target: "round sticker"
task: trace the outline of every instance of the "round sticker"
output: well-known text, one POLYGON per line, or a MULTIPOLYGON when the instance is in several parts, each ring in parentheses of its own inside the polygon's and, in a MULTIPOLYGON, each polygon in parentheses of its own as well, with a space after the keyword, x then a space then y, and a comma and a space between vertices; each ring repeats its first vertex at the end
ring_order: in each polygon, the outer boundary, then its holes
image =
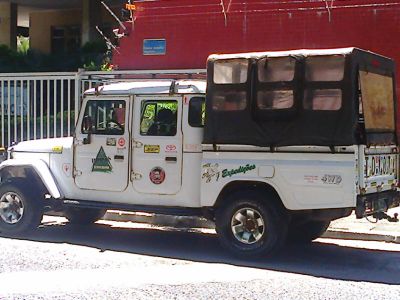
POLYGON ((165 171, 160 167, 156 167, 152 169, 149 175, 151 182, 158 185, 159 184, 163 183, 165 179, 165 171))
POLYGON ((125 139, 124 138, 120 138, 118 141, 118 145, 121 147, 125 146, 125 139))

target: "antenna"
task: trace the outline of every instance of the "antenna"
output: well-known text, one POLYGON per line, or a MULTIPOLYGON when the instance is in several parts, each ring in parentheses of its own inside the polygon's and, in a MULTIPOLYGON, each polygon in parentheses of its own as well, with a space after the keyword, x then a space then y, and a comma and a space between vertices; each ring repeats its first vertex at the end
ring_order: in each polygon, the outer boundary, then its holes
POLYGON ((102 4, 106 9, 114 18, 119 24, 123 29, 125 32, 127 29, 126 27, 122 22, 114 13, 105 3, 104 1, 101 1, 102 4))
POLYGON ((96 28, 96 29, 99 33, 105 40, 107 45, 108 46, 120 54, 120 53, 115 45, 113 45, 109 38, 106 36, 105 35, 97 25, 96 28))

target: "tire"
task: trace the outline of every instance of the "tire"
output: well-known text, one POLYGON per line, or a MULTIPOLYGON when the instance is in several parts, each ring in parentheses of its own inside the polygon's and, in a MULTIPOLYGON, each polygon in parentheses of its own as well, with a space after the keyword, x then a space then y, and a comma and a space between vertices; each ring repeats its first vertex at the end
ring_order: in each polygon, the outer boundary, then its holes
POLYGON ((330 225, 330 221, 310 221, 302 224, 298 224, 294 223, 290 225, 289 230, 288 236, 288 240, 295 243, 301 243, 305 244, 310 242, 322 236, 326 231, 330 225))
POLYGON ((8 234, 26 233, 35 229, 39 226, 43 217, 43 198, 37 190, 29 185, 24 181, 19 181, 17 182, 5 182, 0 187, 0 232, 8 234))
POLYGON ((89 225, 94 223, 99 220, 105 215, 106 211, 105 209, 84 208, 80 208, 72 207, 71 208, 67 208, 64 212, 65 217, 66 217, 71 224, 82 225, 89 225))
POLYGON ((247 257, 251 257, 263 255, 272 255, 283 246, 286 240, 288 224, 288 219, 284 210, 276 201, 258 191, 250 190, 232 193, 226 200, 225 205, 216 210, 216 229, 221 245, 226 249, 236 256, 247 257))

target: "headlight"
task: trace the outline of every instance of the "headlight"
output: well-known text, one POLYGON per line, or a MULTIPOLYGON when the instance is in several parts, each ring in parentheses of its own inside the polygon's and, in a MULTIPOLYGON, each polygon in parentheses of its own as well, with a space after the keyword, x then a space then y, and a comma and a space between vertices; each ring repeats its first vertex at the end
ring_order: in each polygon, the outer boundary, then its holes
POLYGON ((13 159, 14 157, 14 151, 13 147, 9 147, 7 151, 7 159, 13 159))

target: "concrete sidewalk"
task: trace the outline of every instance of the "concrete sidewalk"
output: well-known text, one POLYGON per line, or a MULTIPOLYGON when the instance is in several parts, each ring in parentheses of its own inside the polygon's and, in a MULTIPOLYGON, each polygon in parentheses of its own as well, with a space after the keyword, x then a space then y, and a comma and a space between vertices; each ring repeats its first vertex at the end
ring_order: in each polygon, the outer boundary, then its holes
MULTIPOLYGON (((325 233, 324 237, 329 238, 334 238, 358 240, 377 241, 400 243, 400 222, 392 223, 385 220, 381 220, 376 223, 370 223, 376 219, 370 218, 369 221, 366 219, 357 219, 353 213, 351 216, 333 221, 327 232, 325 233)), ((389 210, 388 214, 391 216, 398 212, 400 219, 400 207, 389 210)))
MULTIPOLYGON (((348 217, 340 219, 332 222, 328 230, 323 236, 325 238, 358 240, 391 242, 396 243, 400 243, 400 222, 395 223, 391 223, 386 220, 382 220, 377 223, 372 223, 365 219, 357 220, 354 214, 348 217)), ((104 218, 105 220, 130 222, 152 224, 180 228, 214 228, 214 224, 204 219, 192 217, 182 217, 170 216, 142 213, 136 213, 116 211, 108 211, 104 218)), ((397 212, 400 216, 400 207, 389 211, 390 216, 397 212)), ((371 217, 370 221, 375 221, 371 217)))

